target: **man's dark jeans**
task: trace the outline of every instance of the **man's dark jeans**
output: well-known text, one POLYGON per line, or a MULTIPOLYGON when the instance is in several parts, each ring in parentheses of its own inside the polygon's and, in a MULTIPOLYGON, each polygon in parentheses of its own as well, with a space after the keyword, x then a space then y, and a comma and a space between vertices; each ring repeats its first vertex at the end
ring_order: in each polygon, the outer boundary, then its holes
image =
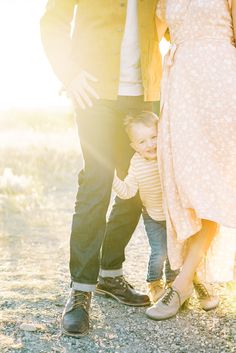
POLYGON ((106 215, 110 200, 114 172, 115 168, 119 177, 124 178, 128 172, 129 163, 133 153, 123 126, 123 119, 129 113, 136 113, 142 110, 152 110, 153 103, 144 102, 142 97, 119 97, 116 101, 101 100, 96 102, 93 107, 85 110, 77 109, 77 120, 80 139, 84 160, 84 167, 79 176, 79 186, 73 219, 70 246, 70 268, 72 281, 85 284, 96 284, 100 266, 106 270, 112 270, 121 269, 125 256, 124 251, 140 218, 141 210, 141 202, 138 195, 129 200, 121 200, 117 196, 108 221, 106 225, 106 215), (102 256, 99 254, 102 246, 102 256))

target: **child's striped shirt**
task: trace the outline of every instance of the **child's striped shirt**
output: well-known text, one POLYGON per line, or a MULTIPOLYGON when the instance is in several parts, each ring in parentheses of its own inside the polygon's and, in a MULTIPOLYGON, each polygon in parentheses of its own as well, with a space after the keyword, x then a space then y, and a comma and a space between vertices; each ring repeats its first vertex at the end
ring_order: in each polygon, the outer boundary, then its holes
POLYGON ((147 212, 151 218, 158 221, 165 220, 162 205, 162 192, 159 172, 157 162, 156 160, 147 160, 142 157, 137 153, 135 153, 131 160, 129 169, 128 174, 124 180, 125 181, 120 180, 116 175, 113 183, 113 188, 119 197, 123 199, 128 199, 134 197, 139 190, 140 197, 143 205, 146 208, 147 212))

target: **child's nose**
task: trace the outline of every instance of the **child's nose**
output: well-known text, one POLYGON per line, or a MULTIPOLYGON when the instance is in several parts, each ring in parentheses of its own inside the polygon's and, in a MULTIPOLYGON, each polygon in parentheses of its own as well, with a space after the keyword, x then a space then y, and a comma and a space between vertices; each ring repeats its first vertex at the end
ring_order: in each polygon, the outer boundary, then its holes
POLYGON ((149 140, 147 142, 147 147, 153 147, 155 143, 153 142, 155 141, 149 140))

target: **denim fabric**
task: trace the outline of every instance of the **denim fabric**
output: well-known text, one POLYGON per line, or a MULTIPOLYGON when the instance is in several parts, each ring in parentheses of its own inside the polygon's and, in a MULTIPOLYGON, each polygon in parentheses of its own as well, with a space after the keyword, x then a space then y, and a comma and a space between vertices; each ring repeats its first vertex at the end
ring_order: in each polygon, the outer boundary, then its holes
POLYGON ((79 186, 73 218, 70 245, 70 269, 72 281, 84 284, 96 284, 100 266, 106 270, 122 269, 122 264, 125 259, 125 247, 129 241, 138 222, 141 212, 141 204, 139 194, 129 200, 122 200, 117 197, 106 226, 106 216, 111 194, 114 171, 116 169, 118 175, 122 178, 126 176, 133 152, 123 126, 123 119, 129 113, 134 113, 143 110, 152 110, 152 103, 144 102, 142 97, 119 97, 116 101, 102 100, 95 102, 94 106, 85 110, 77 109, 77 120, 81 146, 84 159, 84 167, 79 176, 79 186))
POLYGON ((166 221, 156 221, 151 218, 148 214, 146 210, 143 210, 143 217, 145 228, 150 246, 151 253, 150 254, 148 266, 147 281, 150 282, 162 279, 164 274, 164 279, 168 282, 174 280, 178 273, 178 271, 173 271, 171 269, 167 254, 167 246, 166 221))

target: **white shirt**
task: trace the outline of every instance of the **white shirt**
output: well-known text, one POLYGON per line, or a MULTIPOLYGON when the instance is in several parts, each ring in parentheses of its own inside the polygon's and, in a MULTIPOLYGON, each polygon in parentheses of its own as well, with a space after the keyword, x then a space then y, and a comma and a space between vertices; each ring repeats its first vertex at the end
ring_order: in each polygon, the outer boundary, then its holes
POLYGON ((128 0, 127 6, 127 10, 125 27, 123 39, 121 44, 120 65, 120 76, 119 89, 118 94, 124 96, 136 96, 143 95, 143 88, 141 75, 140 54, 139 40, 138 25, 138 19, 137 0, 128 0))

